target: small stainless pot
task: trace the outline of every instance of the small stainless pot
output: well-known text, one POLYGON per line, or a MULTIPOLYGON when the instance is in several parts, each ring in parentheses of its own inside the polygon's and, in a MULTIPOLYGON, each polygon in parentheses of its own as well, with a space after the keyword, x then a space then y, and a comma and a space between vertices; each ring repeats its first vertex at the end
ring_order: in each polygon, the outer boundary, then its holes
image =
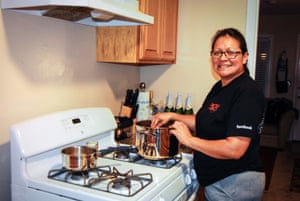
POLYGON ((70 146, 72 147, 68 147, 61 150, 62 156, 62 161, 63 167, 64 167, 69 170, 76 171, 83 171, 96 167, 97 158, 100 157, 105 156, 105 155, 115 151, 122 151, 137 152, 137 148, 132 146, 125 146, 109 147, 106 149, 98 150, 95 148, 87 146, 70 146))
POLYGON ((177 138, 173 135, 169 133, 169 129, 168 126, 164 126, 159 128, 153 129, 151 127, 151 121, 149 120, 143 120, 145 121, 140 121, 136 123, 136 146, 138 150, 139 155, 146 159, 153 160, 158 160, 167 159, 173 157, 178 154, 178 143, 179 145, 177 138))
POLYGON ((73 146, 65 148, 61 151, 62 155, 62 162, 64 167, 69 170, 76 171, 83 171, 87 170, 96 166, 96 160, 97 158, 96 153, 96 149, 86 146, 73 146))

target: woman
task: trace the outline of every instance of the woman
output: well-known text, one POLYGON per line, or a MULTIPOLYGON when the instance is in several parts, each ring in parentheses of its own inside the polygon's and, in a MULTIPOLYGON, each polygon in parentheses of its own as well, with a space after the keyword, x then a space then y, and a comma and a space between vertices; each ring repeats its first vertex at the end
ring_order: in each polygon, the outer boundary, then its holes
POLYGON ((184 115, 173 113, 160 113, 154 116, 152 120, 152 127, 156 128, 161 126, 171 120, 176 121, 170 127, 170 132, 176 136, 180 143, 193 149, 194 151, 194 165, 200 185, 204 187, 204 192, 206 200, 211 201, 223 201, 227 200, 246 201, 257 201, 262 199, 265 182, 265 174, 259 158, 259 136, 263 123, 264 101, 264 96, 261 90, 250 76, 247 66, 248 54, 246 42, 243 35, 237 30, 233 28, 227 28, 217 32, 213 38, 211 48, 211 60, 214 71, 219 75, 220 79, 213 87, 207 96, 202 106, 196 115, 184 115), (195 132, 195 137, 190 133, 195 132))

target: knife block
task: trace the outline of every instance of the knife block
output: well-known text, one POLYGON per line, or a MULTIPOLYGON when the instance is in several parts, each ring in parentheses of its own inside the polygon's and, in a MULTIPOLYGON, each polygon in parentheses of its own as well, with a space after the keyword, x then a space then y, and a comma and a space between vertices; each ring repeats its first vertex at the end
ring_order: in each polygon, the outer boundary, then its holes
POLYGON ((120 115, 118 116, 122 117, 126 117, 131 118, 132 114, 132 108, 124 105, 121 106, 120 115))
POLYGON ((117 124, 117 128, 115 130, 115 140, 117 141, 131 137, 132 133, 132 129, 134 121, 135 120, 126 117, 116 116, 115 119, 117 124))

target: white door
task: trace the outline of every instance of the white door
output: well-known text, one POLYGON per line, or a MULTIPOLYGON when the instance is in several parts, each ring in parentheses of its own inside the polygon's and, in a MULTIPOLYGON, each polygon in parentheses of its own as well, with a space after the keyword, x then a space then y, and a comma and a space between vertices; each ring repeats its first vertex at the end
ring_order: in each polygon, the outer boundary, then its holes
MULTIPOLYGON (((296 65, 295 74, 295 78, 296 84, 294 88, 293 98, 294 106, 295 107, 300 111, 300 34, 298 34, 297 39, 296 65)), ((293 123, 292 132, 290 138, 290 140, 293 140, 300 141, 300 119, 297 120, 296 119, 294 125, 293 123)))

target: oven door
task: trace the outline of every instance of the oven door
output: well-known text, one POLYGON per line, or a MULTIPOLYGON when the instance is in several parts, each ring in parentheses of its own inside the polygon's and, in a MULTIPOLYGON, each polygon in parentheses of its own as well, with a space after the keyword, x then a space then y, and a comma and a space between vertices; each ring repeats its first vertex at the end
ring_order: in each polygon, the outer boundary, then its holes
POLYGON ((177 179, 173 180, 168 186, 164 187, 161 191, 156 197, 151 200, 155 201, 159 201, 161 200, 170 201, 194 201, 197 196, 199 185, 197 180, 193 180, 191 184, 186 184, 186 182, 184 176, 178 176, 177 179), (177 195, 175 194, 178 193, 177 195))
POLYGON ((14 189, 12 195, 12 201, 33 201, 37 200, 44 201, 74 201, 74 199, 72 198, 64 197, 59 195, 46 192, 36 189, 29 188, 21 190, 21 188, 15 186, 11 188, 14 189))
MULTIPOLYGON (((187 195, 188 201, 194 201, 196 199, 198 192, 199 186, 198 182, 195 182, 191 187, 187 189, 182 192, 182 195, 187 195)), ((183 196, 181 196, 180 194, 179 198, 181 197, 185 197, 183 196)), ((177 199, 178 201, 183 199, 177 199)))

